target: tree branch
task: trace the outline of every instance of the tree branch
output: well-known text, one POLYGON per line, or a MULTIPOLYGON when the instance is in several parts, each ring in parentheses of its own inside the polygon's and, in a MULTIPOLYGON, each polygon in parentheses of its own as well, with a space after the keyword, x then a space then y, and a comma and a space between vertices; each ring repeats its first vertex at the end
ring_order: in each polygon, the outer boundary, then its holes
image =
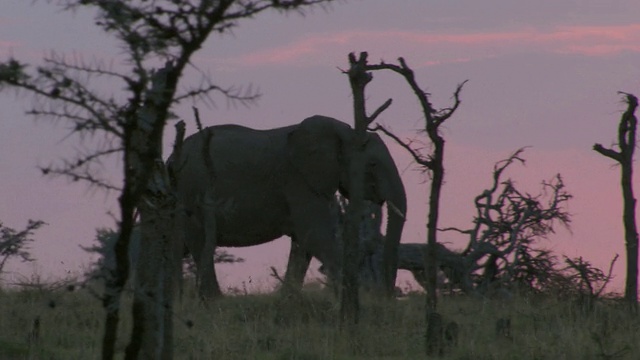
POLYGON ((427 168, 431 169, 432 165, 432 161, 424 157, 417 151, 410 147, 410 145, 406 143, 390 131, 386 129, 383 125, 379 124, 375 124, 377 125, 369 130, 374 131, 381 131, 386 135, 391 138, 399 145, 405 149, 413 158, 416 163, 427 168))
POLYGON ((623 158, 621 153, 611 149, 605 148, 601 145, 601 144, 597 143, 593 146, 593 150, 594 150, 602 155, 610 158, 618 162, 621 162, 623 158))

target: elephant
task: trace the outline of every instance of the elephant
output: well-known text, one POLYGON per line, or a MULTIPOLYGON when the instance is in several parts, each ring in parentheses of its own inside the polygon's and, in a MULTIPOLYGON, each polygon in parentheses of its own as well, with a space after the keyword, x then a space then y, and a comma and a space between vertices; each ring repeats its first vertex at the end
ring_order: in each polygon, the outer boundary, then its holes
MULTIPOLYGON (((180 149, 168 158, 167 165, 175 183, 176 196, 184 211, 184 243, 195 260, 200 296, 207 298, 221 296, 212 258, 216 246, 243 247, 267 243, 285 235, 291 237, 292 243, 284 285, 300 289, 312 257, 316 257, 332 275, 341 274, 342 250, 335 237, 335 194, 339 192, 348 199, 350 186, 349 165, 354 149, 355 132, 349 125, 330 117, 316 115, 305 119, 299 124, 267 130, 257 130, 237 125, 219 125, 206 128, 186 138, 180 149)), ((404 224, 406 211, 406 196, 404 186, 393 159, 382 139, 376 133, 368 132, 364 151, 366 157, 365 198, 378 204, 386 203, 388 208, 385 251, 393 255, 386 256, 389 277, 384 285, 392 290, 395 282, 397 251, 404 224)))

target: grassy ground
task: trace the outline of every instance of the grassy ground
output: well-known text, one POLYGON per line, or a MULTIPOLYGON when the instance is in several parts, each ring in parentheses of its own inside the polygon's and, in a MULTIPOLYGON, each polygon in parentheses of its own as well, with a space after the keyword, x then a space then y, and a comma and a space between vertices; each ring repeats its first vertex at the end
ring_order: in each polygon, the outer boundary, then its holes
MULTIPOLYGON (((424 297, 416 295, 392 303, 363 299, 360 325, 356 330, 340 333, 337 326, 337 305, 330 294, 317 291, 306 291, 302 297, 285 299, 275 295, 253 295, 229 297, 205 306, 190 297, 177 304, 176 321, 175 359, 299 359, 304 360, 327 359, 409 359, 424 358, 424 297)), ((439 309, 446 323, 455 321, 459 328, 458 344, 449 347, 442 359, 640 359, 640 323, 637 317, 629 316, 623 307, 613 302, 596 304, 592 310, 586 311, 571 302, 546 297, 516 297, 509 300, 488 300, 457 296, 440 298, 439 309), (510 321, 510 334, 496 333, 496 322, 510 321)), ((31 290, 0 290, 0 359, 99 359, 104 312, 97 299, 84 290, 31 290), (36 340, 33 327, 39 327, 36 340)), ((128 309, 122 315, 122 329, 118 347, 121 358, 127 342, 130 318, 128 309)))

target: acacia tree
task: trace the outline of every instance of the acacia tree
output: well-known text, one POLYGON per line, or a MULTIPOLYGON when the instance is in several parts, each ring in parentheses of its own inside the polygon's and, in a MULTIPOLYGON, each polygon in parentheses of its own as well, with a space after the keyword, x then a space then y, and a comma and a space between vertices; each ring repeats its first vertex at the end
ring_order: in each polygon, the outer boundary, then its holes
POLYGON ((29 220, 27 226, 22 230, 16 231, 15 229, 4 226, 0 221, 0 274, 2 274, 4 267, 9 259, 14 258, 19 258, 24 262, 34 261, 30 254, 28 244, 34 240, 31 237, 34 231, 46 224, 42 221, 29 220))
POLYGON ((634 196, 632 183, 633 171, 633 156, 636 145, 637 120, 635 113, 638 106, 638 98, 632 94, 622 93, 625 97, 627 108, 621 117, 618 128, 618 151, 610 148, 606 148, 597 142, 593 147, 593 150, 618 162, 621 168, 621 184, 623 199, 623 221, 625 233, 625 242, 627 262, 625 286, 625 292, 624 297, 634 310, 637 309, 638 291, 638 235, 636 221, 636 200, 634 196))
MULTIPOLYGON (((62 10, 76 10, 85 6, 97 10, 96 25, 118 40, 125 60, 121 70, 115 70, 98 62, 86 63, 53 54, 44 59, 44 64, 33 68, 13 58, 0 64, 0 86, 22 89, 36 96, 37 100, 29 114, 65 121, 69 125, 71 134, 84 138, 98 139, 90 151, 41 170, 46 174, 67 176, 74 180, 83 180, 94 186, 119 191, 119 238, 115 247, 117 267, 110 274, 103 299, 106 315, 102 357, 109 360, 114 357, 122 289, 129 275, 128 248, 137 209, 146 214, 141 217, 143 244, 155 244, 147 261, 170 263, 167 254, 172 214, 163 210, 175 205, 162 159, 162 136, 173 105, 189 98, 207 99, 212 92, 220 92, 223 96, 242 102, 250 102, 256 99, 257 94, 237 92, 234 87, 222 87, 214 83, 203 73, 201 85, 180 92, 177 88, 186 69, 190 67, 192 57, 203 45, 212 32, 225 33, 237 25, 240 20, 270 9, 300 11, 305 6, 327 2, 332 0, 199 0, 58 0, 62 10), (116 154, 122 157, 123 181, 120 187, 98 176, 95 166, 104 158, 116 154), (98 79, 124 84, 125 96, 102 95, 95 85, 98 79), (159 240, 144 230, 153 229, 154 224, 160 226, 154 234, 162 233, 159 240), (158 64, 166 64, 160 70, 154 70, 158 64)), ((134 303, 134 336, 126 351, 126 358, 136 358, 141 348, 145 358, 171 358, 171 305, 156 299, 170 300, 160 295, 171 288, 170 278, 162 274, 151 275, 164 277, 170 283, 153 289, 160 313, 142 309, 141 302, 134 303), (157 317, 154 330, 144 326, 145 316, 157 317)))

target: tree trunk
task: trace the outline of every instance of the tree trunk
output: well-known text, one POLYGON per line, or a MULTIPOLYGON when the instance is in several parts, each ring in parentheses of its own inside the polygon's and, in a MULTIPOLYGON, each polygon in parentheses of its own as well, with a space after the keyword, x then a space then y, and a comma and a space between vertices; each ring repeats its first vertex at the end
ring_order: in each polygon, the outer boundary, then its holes
POLYGON ((365 71, 366 57, 363 64, 361 58, 357 63, 354 56, 349 54, 350 67, 348 74, 353 96, 355 132, 355 140, 352 145, 352 153, 349 171, 350 186, 349 191, 349 201, 347 209, 345 229, 343 234, 344 254, 342 263, 343 273, 342 278, 341 307, 340 311, 341 325, 349 324, 357 324, 359 320, 359 289, 358 268, 360 255, 358 250, 360 224, 362 219, 364 191, 364 173, 365 169, 364 148, 366 137, 366 119, 364 89, 369 80, 365 71))
MULTIPOLYGON (((103 299, 103 306, 106 311, 106 317, 102 342, 102 360, 112 360, 115 355, 115 343, 116 343, 121 303, 121 295, 130 274, 129 246, 134 224, 134 216, 135 202, 131 194, 131 188, 130 181, 125 181, 125 186, 119 199, 121 214, 121 218, 119 235, 114 248, 116 261, 115 268, 108 273, 105 285, 105 293, 103 299)), ((130 175, 125 174, 125 178, 130 175)))
POLYGON ((427 255, 425 261, 425 265, 427 281, 427 293, 426 300, 427 318, 429 313, 436 311, 437 305, 437 268, 438 264, 437 247, 437 224, 439 212, 439 204, 442 184, 444 176, 443 158, 444 150, 444 140, 437 133, 437 128, 433 130, 429 129, 429 134, 434 145, 434 151, 431 170, 432 170, 432 180, 429 198, 429 210, 427 226, 427 255), (433 131, 435 135, 431 136, 433 131))
POLYGON ((175 69, 170 62, 165 67, 156 72, 152 80, 152 87, 146 92, 145 103, 136 115, 128 141, 131 147, 128 154, 129 166, 127 170, 134 174, 132 180, 137 207, 140 214, 140 251, 142 255, 138 261, 133 308, 133 329, 130 342, 126 349, 125 359, 172 359, 172 316, 173 284, 176 261, 180 261, 181 257, 174 253, 174 230, 177 207, 168 171, 162 159, 162 136, 168 105, 166 95, 175 83, 168 81, 175 69))
POLYGON ((130 344, 127 348, 126 359, 140 358, 147 359, 172 359, 172 312, 174 257, 172 235, 174 214, 174 202, 168 197, 163 197, 164 202, 158 201, 143 201, 139 208, 141 220, 140 226, 141 234, 141 248, 144 253, 138 260, 133 309, 134 325, 130 344))
POLYGON ((621 166, 621 184, 623 199, 623 221, 625 232, 625 243, 627 259, 627 266, 625 288, 625 299, 635 312, 637 309, 638 275, 638 237, 635 210, 636 200, 633 193, 632 178, 633 155, 635 150, 636 144, 637 119, 634 115, 638 105, 638 100, 633 94, 625 94, 628 106, 626 111, 622 115, 618 128, 618 141, 619 151, 605 148, 600 144, 595 144, 593 148, 597 152, 618 162, 621 166))
POLYGON ((631 157, 622 164, 622 178, 621 183, 623 195, 623 201, 624 205, 623 214, 623 218, 625 233, 625 243, 627 259, 626 279, 625 288, 625 299, 635 307, 637 303, 638 283, 638 236, 636 224, 636 200, 634 197, 632 185, 632 170, 633 162, 631 157))

